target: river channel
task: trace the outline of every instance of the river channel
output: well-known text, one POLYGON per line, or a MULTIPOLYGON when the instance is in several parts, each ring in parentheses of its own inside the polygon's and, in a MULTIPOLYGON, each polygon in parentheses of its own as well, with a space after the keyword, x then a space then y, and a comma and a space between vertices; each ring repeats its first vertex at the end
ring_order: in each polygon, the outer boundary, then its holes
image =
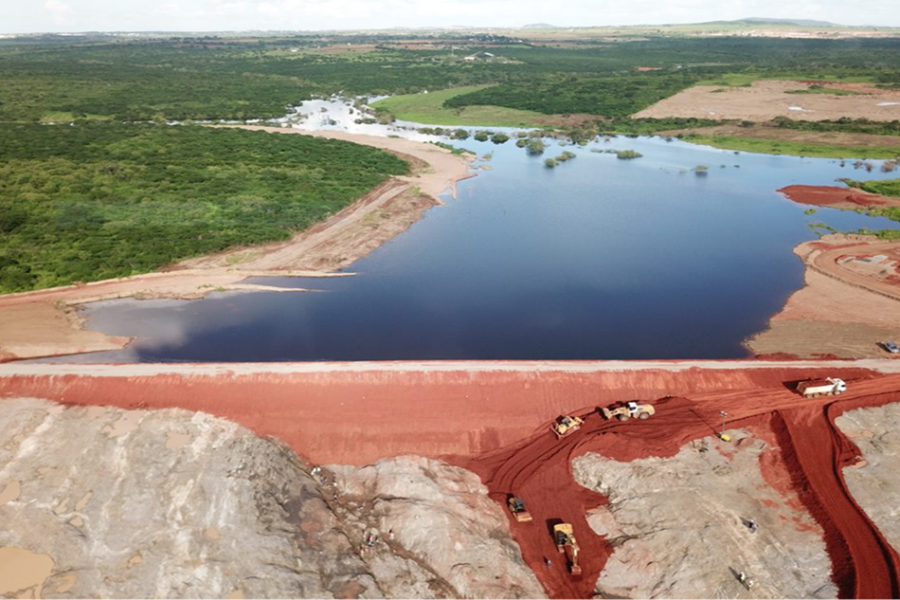
MULTIPOLYGON (((775 191, 790 184, 832 185, 838 177, 885 178, 896 175, 855 171, 849 161, 736 153, 652 137, 617 137, 580 147, 550 142, 542 157, 531 157, 513 143, 451 142, 490 159, 476 162, 477 177, 459 183, 457 197, 431 210, 409 230, 349 267, 353 277, 325 279, 258 279, 253 281, 288 287, 316 288, 316 293, 217 293, 198 301, 132 300, 102 302, 87 306, 88 328, 116 335, 139 336, 126 350, 65 358, 76 361, 268 361, 436 359, 599 359, 740 358, 748 355, 741 341, 766 327, 768 320, 803 283, 803 264, 791 251, 798 243, 817 237, 810 225, 821 222, 839 230, 897 228, 896 222, 828 208, 811 214, 775 191), (543 161, 568 149, 577 157, 550 170, 543 161), (643 157, 625 161, 603 150, 637 150, 643 157), (696 175, 697 165, 708 166, 707 175, 696 175)), ((311 116, 300 127, 342 127, 340 118, 314 123, 323 106, 338 113, 338 102, 307 107, 311 116)))

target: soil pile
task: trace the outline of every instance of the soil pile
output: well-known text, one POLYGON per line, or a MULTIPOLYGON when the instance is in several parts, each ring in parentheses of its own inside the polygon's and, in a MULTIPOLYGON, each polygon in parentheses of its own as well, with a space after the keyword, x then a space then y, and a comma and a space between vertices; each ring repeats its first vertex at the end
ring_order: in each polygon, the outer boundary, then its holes
POLYGON ((500 596, 517 593, 534 598, 540 595, 539 586, 523 564, 499 506, 488 500, 475 475, 433 461, 397 458, 365 469, 341 468, 338 487, 327 470, 313 469, 280 442, 258 437, 232 422, 182 410, 132 411, 101 407, 69 408, 32 398, 0 402, 0 538, 0 557, 17 568, 0 570, 0 591, 4 596, 105 597, 265 597, 338 598, 500 596), (374 525, 397 536, 362 557, 358 549, 366 543, 360 526, 374 525))
POLYGON ((861 190, 843 187, 825 186, 791 185, 777 191, 789 199, 800 204, 847 209, 854 209, 862 207, 879 207, 900 206, 900 200, 866 192, 861 190))
POLYGON ((831 565, 823 540, 823 531, 800 503, 796 493, 788 488, 783 496, 767 482, 790 477, 777 448, 750 430, 728 431, 733 440, 729 444, 711 436, 684 446, 671 458, 646 458, 623 463, 590 453, 573 460, 574 478, 582 485, 608 496, 610 504, 595 510, 587 520, 597 534, 605 537, 614 550, 595 588, 600 597, 686 598, 761 597, 834 598, 838 591, 831 581, 831 565), (743 570, 755 583, 751 591, 744 588, 735 575, 743 570), (751 521, 757 523, 758 530, 752 532, 751 521))

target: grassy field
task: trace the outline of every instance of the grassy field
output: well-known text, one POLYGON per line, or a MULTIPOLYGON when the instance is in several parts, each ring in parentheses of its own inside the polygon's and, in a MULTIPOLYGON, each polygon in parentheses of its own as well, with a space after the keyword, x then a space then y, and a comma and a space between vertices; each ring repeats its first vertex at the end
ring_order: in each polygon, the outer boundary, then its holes
POLYGON ((867 146, 852 148, 846 146, 813 144, 800 142, 747 138, 731 136, 687 135, 682 139, 689 142, 723 149, 768 154, 828 158, 890 159, 900 156, 900 146, 867 146))
POLYGON ((391 97, 373 104, 374 107, 388 111, 398 119, 419 123, 436 125, 514 127, 530 127, 539 125, 539 119, 546 119, 546 115, 540 113, 495 106, 476 105, 459 108, 444 108, 443 103, 449 98, 481 90, 487 87, 482 85, 459 87, 424 94, 410 94, 391 97))

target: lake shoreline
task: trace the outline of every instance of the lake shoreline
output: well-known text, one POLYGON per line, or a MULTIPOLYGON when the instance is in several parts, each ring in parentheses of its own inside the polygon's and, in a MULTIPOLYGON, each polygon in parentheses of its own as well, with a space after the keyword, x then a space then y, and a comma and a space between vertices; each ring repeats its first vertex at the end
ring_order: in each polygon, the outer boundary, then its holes
POLYGON ((789 297, 780 311, 771 317, 767 329, 747 339, 743 344, 757 356, 768 357, 775 355, 803 359, 830 358, 854 359, 869 358, 900 358, 900 355, 889 355, 878 342, 900 340, 900 241, 881 240, 873 236, 831 234, 817 240, 800 243, 793 251, 805 264, 804 286, 789 297))
POLYGON ((84 329, 84 319, 77 314, 77 308, 91 302, 126 298, 149 299, 154 298, 199 299, 213 292, 306 291, 262 285, 240 283, 249 277, 328 277, 353 275, 334 271, 350 264, 401 233, 424 216, 427 210, 442 203, 438 196, 448 191, 455 196, 455 182, 477 175, 469 170, 470 157, 457 155, 435 145, 396 138, 385 138, 336 132, 310 132, 284 128, 257 126, 236 126, 243 129, 265 131, 277 134, 297 134, 349 141, 382 149, 398 155, 411 163, 411 175, 391 178, 328 219, 295 236, 289 241, 235 249, 214 255, 187 260, 155 272, 129 277, 0 296, 0 362, 125 349, 133 338, 107 335, 84 329), (375 215, 378 219, 377 228, 366 225, 375 215))

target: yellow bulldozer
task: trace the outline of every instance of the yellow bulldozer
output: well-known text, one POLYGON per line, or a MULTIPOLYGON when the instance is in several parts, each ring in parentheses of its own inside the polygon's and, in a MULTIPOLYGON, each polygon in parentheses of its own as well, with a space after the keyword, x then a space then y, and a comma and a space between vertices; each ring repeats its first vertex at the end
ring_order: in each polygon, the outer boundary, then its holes
POLYGON ((561 416, 555 421, 551 427, 551 429, 558 438, 566 437, 579 429, 583 423, 583 419, 575 416, 561 416))
POLYGON ((578 563, 579 547, 575 538, 573 527, 570 523, 561 523, 554 525, 553 529, 554 537, 558 552, 566 555, 569 570, 572 576, 576 578, 580 577, 582 573, 581 567, 578 563))
POLYGON ((521 498, 514 496, 509 496, 508 501, 508 508, 515 518, 517 522, 528 522, 532 521, 532 517, 525 507, 525 505, 521 498))
POLYGON ((601 408, 600 411, 604 418, 609 419, 615 418, 621 421, 625 421, 631 418, 646 419, 655 414, 655 409, 652 405, 646 404, 641 404, 635 401, 628 401, 622 405, 611 409, 601 408))

